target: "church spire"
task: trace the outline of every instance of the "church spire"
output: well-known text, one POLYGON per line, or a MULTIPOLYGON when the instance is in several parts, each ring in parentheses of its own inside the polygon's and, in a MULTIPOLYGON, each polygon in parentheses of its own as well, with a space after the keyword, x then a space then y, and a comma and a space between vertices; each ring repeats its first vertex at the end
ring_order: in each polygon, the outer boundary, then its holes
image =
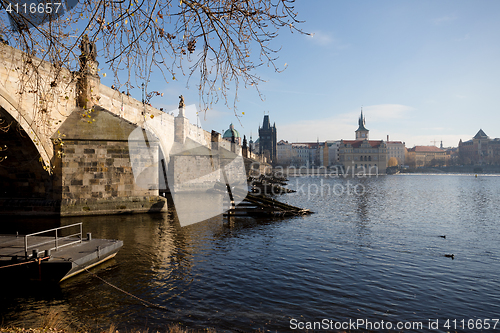
POLYGON ((365 126, 365 118, 363 114, 362 107, 361 109, 361 114, 358 120, 358 129, 355 131, 356 135, 356 140, 368 140, 368 135, 369 131, 365 126))
POLYGON ((361 114, 359 118, 358 123, 360 128, 363 127, 364 129, 365 125, 365 119, 363 115, 363 111, 361 106, 361 114))

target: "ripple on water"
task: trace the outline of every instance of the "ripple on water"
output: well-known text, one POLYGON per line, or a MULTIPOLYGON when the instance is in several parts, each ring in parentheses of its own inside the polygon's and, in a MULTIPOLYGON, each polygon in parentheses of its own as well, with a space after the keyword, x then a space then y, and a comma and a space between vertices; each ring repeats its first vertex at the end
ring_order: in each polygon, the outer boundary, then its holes
MULTIPOLYGON (((500 177, 485 177, 479 181, 467 176, 409 175, 363 179, 323 179, 323 184, 335 185, 362 184, 365 191, 359 195, 337 195, 333 193, 297 193, 281 197, 285 202, 314 210, 314 215, 283 219, 237 219, 231 228, 219 217, 183 228, 169 215, 143 215, 78 218, 95 237, 123 239, 124 246, 115 259, 93 271, 108 281, 144 299, 172 309, 168 312, 148 308, 86 274, 62 283, 57 292, 0 296, 0 308, 4 321, 27 322, 35 319, 34 313, 49 307, 56 308, 78 321, 95 323, 97 328, 113 322, 128 328, 160 328, 169 323, 180 322, 193 327, 215 327, 222 331, 266 329, 277 331, 288 331, 290 318, 313 321, 325 318, 340 320, 363 318, 371 320, 415 320, 426 322, 431 318, 445 319, 492 318, 499 314, 500 280, 498 273, 500 269, 500 218, 497 213, 500 202, 500 177), (455 254, 454 260, 443 255, 451 253, 455 254)), ((321 178, 293 178, 289 185, 306 188, 321 185, 321 178)), ((62 224, 74 223, 75 219, 61 219, 62 224)))

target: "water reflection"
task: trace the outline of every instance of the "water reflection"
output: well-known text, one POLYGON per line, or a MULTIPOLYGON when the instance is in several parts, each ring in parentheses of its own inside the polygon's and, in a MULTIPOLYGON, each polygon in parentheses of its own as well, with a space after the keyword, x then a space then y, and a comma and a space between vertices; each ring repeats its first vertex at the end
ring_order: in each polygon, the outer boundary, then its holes
POLYGON ((370 180, 360 179, 358 182, 359 185, 356 190, 354 197, 356 198, 357 210, 356 210, 360 219, 359 224, 363 227, 367 225, 370 219, 368 210, 369 208, 369 203, 371 199, 371 192, 372 190, 370 186, 370 180))
MULTIPOLYGON (((126 330, 140 329, 163 330, 167 323, 180 322, 194 328, 215 327, 223 331, 251 331, 255 330, 288 331, 290 318, 346 320, 360 318, 375 320, 415 320, 426 321, 430 318, 492 318, 499 312, 500 280, 498 276, 500 251, 499 232, 500 176, 479 181, 462 176, 412 176, 391 176, 363 180, 345 179, 323 179, 323 184, 344 186, 362 184, 366 191, 358 195, 338 195, 332 192, 296 193, 281 197, 289 203, 316 211, 312 216, 281 219, 252 219, 236 218, 230 225, 220 216, 182 228, 174 213, 155 215, 137 215, 67 218, 56 221, 61 224, 84 222, 84 232, 92 232, 93 237, 123 239, 124 246, 115 259, 92 270, 96 274, 124 290, 150 302, 161 305, 172 311, 164 311, 145 307, 139 302, 87 274, 65 281, 58 288, 43 295, 20 294, 9 298, 2 293, 0 309, 5 321, 24 322, 34 319, 39 311, 53 307, 61 310, 78 325, 91 322, 92 328, 105 329, 111 322, 126 330), (444 253, 455 253, 455 260, 444 257, 444 253)), ((304 177, 289 183, 295 186, 305 185, 305 189, 321 185, 321 179, 304 177)))

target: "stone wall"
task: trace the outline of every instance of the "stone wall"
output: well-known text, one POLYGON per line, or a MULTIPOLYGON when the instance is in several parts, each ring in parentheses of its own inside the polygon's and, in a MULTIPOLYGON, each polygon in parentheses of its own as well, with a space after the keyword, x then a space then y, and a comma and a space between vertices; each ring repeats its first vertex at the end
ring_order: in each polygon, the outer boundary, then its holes
MULTIPOLYGON (((158 190, 144 187, 135 179, 130 161, 129 145, 127 141, 90 141, 66 140, 62 157, 60 161, 61 167, 58 176, 61 186, 61 216, 76 215, 97 214, 127 212, 146 212, 154 209, 154 205, 161 205, 163 199, 158 197, 158 190)), ((154 176, 150 181, 155 182, 154 176)))
POLYGON ((225 150, 231 151, 231 142, 227 140, 223 139, 222 138, 219 142, 219 144, 220 148, 227 149, 225 150))
POLYGON ((204 191, 214 188, 214 181, 221 181, 219 169, 219 160, 208 155, 186 156, 179 155, 177 156, 172 156, 169 168, 169 180, 173 180, 173 190, 177 192, 204 191))
POLYGON ((154 190, 143 189, 135 185, 135 181, 130 161, 129 147, 127 141, 75 141, 67 140, 63 150, 64 155, 61 159, 62 168, 64 172, 62 182, 62 199, 106 199, 111 197, 140 196, 149 196, 157 194, 154 190))
POLYGON ((56 166, 54 170, 54 189, 59 189, 54 192, 55 198, 61 201, 61 215, 107 214, 111 213, 161 211, 167 208, 166 202, 159 196, 158 187, 158 141, 155 136, 148 134, 140 128, 142 141, 129 141, 129 135, 138 127, 107 111, 97 106, 89 118, 83 116, 78 110, 68 117, 60 130, 67 134, 61 147, 56 140, 54 148, 60 156, 54 160, 56 166), (151 158, 143 158, 141 150, 132 154, 136 148, 147 149, 148 157, 152 157, 157 162, 151 165, 151 158))
POLYGON ((208 132, 199 127, 194 124, 190 124, 189 121, 186 127, 186 131, 187 137, 208 148, 211 148, 211 140, 210 142, 211 133, 208 132))

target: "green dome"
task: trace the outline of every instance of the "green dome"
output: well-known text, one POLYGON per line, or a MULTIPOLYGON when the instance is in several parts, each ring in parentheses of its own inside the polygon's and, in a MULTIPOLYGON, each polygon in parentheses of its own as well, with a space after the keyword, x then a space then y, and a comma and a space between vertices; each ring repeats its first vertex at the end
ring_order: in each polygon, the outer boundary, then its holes
POLYGON ((233 132, 235 138, 240 138, 240 135, 238 131, 234 129, 234 125, 231 123, 228 130, 225 131, 223 135, 223 138, 226 138, 231 139, 233 136, 233 132))

